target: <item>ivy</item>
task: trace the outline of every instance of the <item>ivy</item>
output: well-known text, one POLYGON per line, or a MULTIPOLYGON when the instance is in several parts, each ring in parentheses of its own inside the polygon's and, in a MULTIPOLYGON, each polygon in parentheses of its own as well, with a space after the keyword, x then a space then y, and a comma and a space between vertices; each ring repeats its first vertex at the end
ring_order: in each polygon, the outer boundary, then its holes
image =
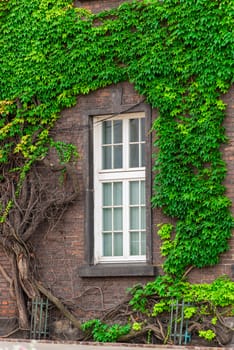
POLYGON ((164 269, 170 274, 180 277, 188 266, 204 267, 218 263, 220 254, 227 250, 233 222, 230 210, 231 202, 225 195, 223 183, 226 173, 226 167, 220 152, 220 145, 227 141, 222 124, 226 108, 220 96, 228 90, 233 81, 233 2, 229 0, 193 0, 189 1, 167 0, 162 1, 148 0, 124 3, 118 8, 95 15, 84 9, 75 8, 70 0, 0 1, 0 78, 1 82, 0 101, 0 163, 8 165, 11 172, 12 157, 23 159, 23 166, 17 170, 19 185, 32 164, 46 155, 51 147, 57 148, 62 163, 72 158, 73 148, 51 140, 50 131, 60 116, 61 110, 75 105, 77 96, 125 80, 132 82, 139 93, 145 96, 148 102, 160 112, 152 128, 156 133, 155 148, 156 146, 154 193, 151 205, 162 208, 163 212, 177 221, 163 252, 166 257, 164 269))
POLYGON ((199 336, 202 337, 207 340, 210 341, 214 339, 216 335, 215 334, 213 330, 203 330, 199 331, 199 336))
POLYGON ((149 316, 149 315, 156 316, 165 312, 169 312, 173 300, 183 301, 186 303, 191 305, 184 308, 184 315, 187 320, 194 316, 212 316, 210 321, 214 326, 217 322, 216 311, 222 309, 222 316, 232 316, 234 312, 234 283, 225 275, 218 278, 211 283, 194 284, 181 280, 176 280, 166 275, 157 277, 155 281, 149 282, 143 286, 136 286, 130 289, 129 291, 132 297, 129 303, 132 306, 133 310, 140 311, 149 316), (152 306, 151 300, 158 300, 158 301, 152 306))
POLYGON ((104 342, 116 342, 118 338, 122 336, 123 335, 128 334, 131 328, 130 324, 122 325, 122 326, 118 324, 108 325, 102 322, 98 319, 94 319, 86 322, 82 324, 82 330, 85 331, 91 331, 93 338, 95 341, 104 342))

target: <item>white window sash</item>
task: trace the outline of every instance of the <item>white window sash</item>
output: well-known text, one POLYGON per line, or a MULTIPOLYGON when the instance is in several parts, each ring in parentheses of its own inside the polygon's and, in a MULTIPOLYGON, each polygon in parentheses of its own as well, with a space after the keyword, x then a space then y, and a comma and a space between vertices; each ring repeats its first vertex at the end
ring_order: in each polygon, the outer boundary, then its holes
POLYGON ((129 157, 128 159, 129 151, 129 119, 136 118, 136 119, 145 117, 144 113, 135 113, 133 114, 127 114, 112 118, 115 119, 121 119, 123 122, 123 168, 119 169, 102 169, 102 122, 111 118, 110 116, 100 117, 95 117, 94 120, 94 251, 94 262, 97 263, 111 262, 115 263, 130 262, 142 262, 147 260, 145 255, 130 256, 130 234, 129 230, 130 226, 129 224, 130 220, 129 215, 129 181, 140 181, 145 180, 145 167, 129 168, 129 157), (123 185, 123 256, 102 256, 102 202, 102 184, 105 182, 115 182, 121 181, 123 185))

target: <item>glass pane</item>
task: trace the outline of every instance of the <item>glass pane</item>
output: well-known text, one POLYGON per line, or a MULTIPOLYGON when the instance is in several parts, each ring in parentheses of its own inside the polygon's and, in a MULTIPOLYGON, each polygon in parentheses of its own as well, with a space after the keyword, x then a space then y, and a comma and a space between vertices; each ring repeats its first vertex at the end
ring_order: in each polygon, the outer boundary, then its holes
POLYGON ((109 144, 113 143, 111 141, 111 129, 112 131, 111 125, 111 121, 104 121, 102 124, 102 140, 103 144, 109 144))
POLYGON ((112 204, 112 183, 104 183, 103 186, 103 206, 111 206, 112 204))
POLYGON ((145 119, 143 118, 140 119, 141 127, 141 141, 145 141, 145 119))
POLYGON ((130 208, 130 229, 139 229, 139 208, 137 207, 134 207, 130 208))
POLYGON ((114 256, 122 256, 123 254, 123 234, 121 233, 114 233, 114 256))
POLYGON ((122 168, 122 146, 114 146, 114 169, 121 168, 122 168))
POLYGON ((102 168, 105 169, 111 169, 112 167, 112 156, 111 151, 112 153, 112 147, 110 146, 106 146, 102 148, 102 168))
POLYGON ((141 229, 145 229, 146 227, 146 216, 145 207, 141 207, 141 229))
POLYGON ((141 184, 141 199, 140 203, 143 204, 145 204, 146 200, 145 189, 145 181, 141 181, 140 186, 141 184))
POLYGON ((133 167, 139 167, 139 144, 131 144, 130 147, 130 153, 129 157, 130 161, 130 165, 131 169, 133 167))
POLYGON ((138 142, 139 140, 139 119, 130 119, 130 142, 138 142))
POLYGON ((114 143, 122 143, 122 121, 120 120, 116 120, 113 122, 114 126, 113 124, 114 130, 114 143))
POLYGON ((113 185, 113 204, 116 205, 122 205, 122 182, 115 182, 113 185))
POLYGON ((112 256, 112 233, 104 233, 103 236, 103 256, 112 256))
POLYGON ((141 232, 141 255, 146 255, 146 234, 145 232, 141 232))
POLYGON ((105 208, 103 210, 103 231, 111 231, 112 229, 112 209, 108 208, 109 209, 105 208))
POLYGON ((139 164, 143 167, 146 166, 146 162, 145 149, 145 145, 144 143, 140 145, 141 149, 141 164, 139 164))
POLYGON ((131 232, 130 235, 130 255, 139 255, 139 232, 131 232))
POLYGON ((139 204, 139 182, 137 181, 133 181, 131 182, 130 183, 130 205, 137 204, 139 204))
POLYGON ((115 231, 119 231, 122 230, 122 208, 114 208, 114 229, 115 231))

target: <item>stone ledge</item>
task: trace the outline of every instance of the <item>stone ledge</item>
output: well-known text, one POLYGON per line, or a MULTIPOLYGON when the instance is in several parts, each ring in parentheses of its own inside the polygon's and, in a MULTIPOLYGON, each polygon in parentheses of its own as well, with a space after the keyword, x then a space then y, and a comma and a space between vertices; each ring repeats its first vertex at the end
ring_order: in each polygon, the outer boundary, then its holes
POLYGON ((141 276, 155 276, 158 274, 157 267, 152 265, 144 264, 130 264, 124 263, 126 264, 107 264, 87 265, 83 265, 79 268, 78 273, 80 277, 120 277, 141 276))
POLYGON ((50 349, 57 350, 59 349, 70 350, 71 348, 75 350, 97 350, 95 349, 106 350, 114 349, 129 350, 152 349, 157 350, 233 350, 233 347, 222 347, 200 346, 184 346, 173 345, 145 344, 113 343, 101 343, 85 341, 81 342, 67 341, 34 340, 18 339, 0 339, 0 349, 13 349, 11 350, 18 349, 18 345, 20 345, 22 350, 24 345, 26 350, 33 350, 50 349), (13 347, 10 346, 13 345, 13 347))

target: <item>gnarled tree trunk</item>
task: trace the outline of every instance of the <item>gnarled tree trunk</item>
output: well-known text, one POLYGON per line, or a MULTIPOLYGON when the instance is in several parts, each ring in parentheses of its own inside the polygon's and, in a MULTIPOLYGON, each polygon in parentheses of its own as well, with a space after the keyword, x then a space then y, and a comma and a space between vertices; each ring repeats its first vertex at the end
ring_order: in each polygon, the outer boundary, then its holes
POLYGON ((66 209, 67 205, 76 199, 78 195, 78 180, 75 168, 71 164, 61 165, 53 163, 45 158, 43 162, 39 162, 33 166, 22 184, 21 192, 17 193, 17 180, 15 176, 3 169, 3 173, 7 174, 4 179, 0 184, 0 200, 7 208, 7 203, 13 199, 13 205, 6 216, 5 221, 0 224, 0 242, 10 260, 12 269, 12 283, 18 311, 19 327, 23 329, 29 329, 29 318, 27 306, 27 301, 43 294, 58 306, 61 312, 77 327, 79 324, 73 315, 69 312, 55 296, 38 282, 38 276, 35 276, 35 270, 34 266, 35 262, 33 248, 29 242, 31 236, 36 234, 39 224, 50 218, 57 219, 61 211, 66 209), (63 181, 61 181, 61 173, 63 176, 63 181))

